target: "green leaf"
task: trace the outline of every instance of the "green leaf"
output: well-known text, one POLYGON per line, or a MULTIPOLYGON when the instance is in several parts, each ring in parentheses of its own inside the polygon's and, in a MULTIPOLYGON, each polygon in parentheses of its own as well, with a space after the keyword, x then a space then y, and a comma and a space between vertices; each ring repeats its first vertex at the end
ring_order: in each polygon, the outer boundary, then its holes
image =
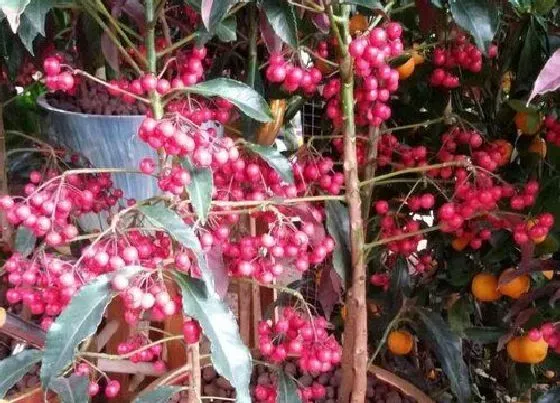
POLYGON ((138 209, 154 227, 159 228, 167 232, 176 240, 186 247, 192 250, 196 253, 201 253, 202 249, 199 241, 192 227, 188 226, 178 214, 163 204, 156 204, 152 205, 145 205, 138 207, 138 209))
POLYGON ((175 271, 175 278, 181 290, 184 315, 194 317, 200 324, 204 334, 209 340, 211 344, 211 358, 214 368, 231 383, 236 390, 238 402, 247 403, 251 402, 249 387, 252 369, 251 354, 241 339, 236 319, 227 305, 214 293, 208 293, 201 282, 175 271))
POLYGON ((268 163, 271 167, 275 169, 285 182, 292 184, 294 183, 293 171, 290 163, 287 158, 278 151, 275 147, 271 146, 264 146, 251 143, 245 143, 246 148, 253 152, 257 154, 268 163))
POLYGON ((343 287, 345 287, 347 281, 351 270, 351 259, 349 241, 350 240, 349 217, 348 208, 339 201, 331 200, 326 201, 326 221, 328 233, 332 236, 335 241, 335 247, 333 251, 333 265, 336 272, 341 278, 343 287))
POLYGON ((298 47, 297 32, 297 25, 293 6, 284 0, 262 0, 262 5, 268 21, 272 27, 277 36, 293 48, 298 47))
POLYGON ((19 26, 21 19, 21 15, 23 14, 24 10, 31 0, 2 0, 0 3, 0 9, 6 17, 11 28, 14 33, 16 32, 19 26))
POLYGON ((26 7, 24 11, 24 15, 29 21, 33 26, 38 33, 44 36, 45 34, 45 19, 53 4, 51 0, 32 0, 30 4, 26 7))
POLYGON ((366 7, 372 9, 379 9, 384 8, 379 0, 344 0, 343 3, 356 5, 359 6, 366 7))
POLYGON ((476 327, 466 327, 464 330, 464 334, 467 339, 483 344, 494 343, 498 342, 501 337, 506 333, 506 330, 502 329, 498 327, 488 326, 480 326, 476 327))
POLYGON ((86 403, 90 401, 87 392, 89 380, 87 376, 81 376, 73 375, 68 378, 64 378, 62 377, 54 379, 50 382, 49 388, 56 392, 62 403, 86 403))
POLYGON ((470 33, 473 37, 477 47, 487 53, 498 27, 499 17, 497 8, 494 3, 486 0, 450 0, 449 5, 453 18, 457 24, 470 33))
POLYGON ((211 97, 216 96, 229 100, 248 116, 256 120, 263 122, 271 121, 272 117, 268 104, 265 99, 261 96, 253 89, 244 83, 234 80, 226 78, 218 78, 200 83, 192 87, 187 88, 188 91, 211 97))
MULTIPOLYGON (((113 296, 108 275, 102 275, 81 288, 51 326, 46 336, 40 376, 43 387, 49 388, 51 381, 55 378, 72 362, 75 350, 83 340, 95 333, 107 306, 113 296)), ((128 267, 119 272, 128 277, 140 271, 137 267, 128 267)))
POLYGON ((194 167, 190 161, 186 157, 181 165, 191 174, 191 183, 187 186, 190 200, 195 212, 202 224, 206 223, 211 206, 213 181, 212 170, 208 168, 200 168, 194 167))
POLYGON ((557 0, 536 0, 534 3, 534 8, 537 13, 544 15, 548 13, 557 3, 557 0))
POLYGON ((202 20, 205 26, 209 32, 213 33, 215 29, 224 18, 228 11, 230 6, 233 2, 229 0, 201 0, 201 5, 200 7, 202 20))
POLYGON ((157 388, 146 393, 143 393, 139 395, 134 399, 133 403, 167 403, 172 396, 176 393, 180 392, 184 388, 177 386, 170 386, 165 385, 157 387, 157 388))
POLYGON ((24 13, 21 17, 20 22, 18 29, 17 34, 20 40, 26 49, 29 53, 34 54, 33 47, 33 42, 39 33, 33 25, 26 16, 24 13))
POLYGON ((196 256, 203 280, 210 291, 214 292, 214 282, 213 277, 207 266, 206 260, 201 247, 200 242, 192 227, 188 226, 178 214, 163 204, 156 204, 154 205, 147 205, 141 206, 137 209, 143 213, 146 218, 153 226, 169 233, 174 239, 185 247, 191 250, 196 256))
POLYGON ((284 371, 280 370, 278 374, 277 383, 278 390, 277 401, 284 403, 301 403, 301 399, 298 395, 297 390, 297 386, 292 378, 289 377, 284 371))
POLYGON ((237 40, 237 19, 235 14, 231 16, 226 18, 217 25, 216 30, 216 34, 221 42, 231 42, 237 40))
POLYGON ((33 232, 26 228, 20 226, 17 230, 15 236, 14 246, 15 250, 21 253, 25 257, 29 256, 33 250, 36 242, 36 237, 33 232))
POLYGON ((447 320, 452 331, 459 336, 463 336, 466 327, 471 326, 470 314, 473 312, 473 307, 469 299, 465 297, 457 300, 450 308, 447 315, 447 320))
POLYGON ((519 112, 534 113, 538 113, 538 108, 535 108, 537 107, 531 105, 527 105, 527 102, 525 101, 520 100, 516 99, 510 99, 508 102, 508 106, 510 106, 514 111, 519 112))
POLYGON ((12 355, 0 361, 0 398, 4 398, 6 393, 10 389, 37 363, 41 361, 42 353, 38 350, 25 350, 17 354, 12 355))
POLYGON ((540 396, 536 402, 537 403, 556 403, 560 401, 560 387, 555 387, 550 389, 541 396, 540 396))
POLYGON ((431 345, 446 375, 450 382, 452 391, 453 391, 458 402, 462 403, 471 401, 471 394, 469 374, 468 368, 463 360, 461 340, 458 336, 454 334, 445 322, 440 315, 421 307, 415 307, 410 310, 420 320, 417 322, 418 328, 418 333, 425 342, 431 345))

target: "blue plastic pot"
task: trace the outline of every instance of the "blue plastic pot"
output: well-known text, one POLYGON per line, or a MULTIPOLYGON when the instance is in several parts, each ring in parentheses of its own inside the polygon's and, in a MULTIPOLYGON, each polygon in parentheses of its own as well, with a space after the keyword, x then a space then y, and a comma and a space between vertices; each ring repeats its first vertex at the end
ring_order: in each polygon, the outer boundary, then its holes
MULTIPOLYGON (((118 116, 90 115, 67 111, 55 108, 49 105, 45 99, 41 97, 37 102, 45 113, 41 122, 42 129, 44 136, 54 143, 78 153, 87 158, 94 167, 101 168, 123 168, 138 169, 139 161, 145 157, 156 157, 156 152, 138 138, 137 131, 144 117, 140 116, 118 116)), ((129 174, 121 173, 112 175, 115 186, 123 191, 126 198, 141 200, 151 197, 158 193, 157 183, 154 178, 139 174, 129 174)))

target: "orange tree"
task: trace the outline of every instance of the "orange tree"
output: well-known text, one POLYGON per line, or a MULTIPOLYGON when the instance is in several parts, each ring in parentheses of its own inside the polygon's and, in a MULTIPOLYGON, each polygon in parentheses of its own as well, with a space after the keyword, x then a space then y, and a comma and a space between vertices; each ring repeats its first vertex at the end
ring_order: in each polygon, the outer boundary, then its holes
MULTIPOLYGON (((44 167, 31 173, 21 195, 1 197, 2 218, 16 228, 14 251, 4 264, 9 307, 23 306, 45 331, 44 342, 0 362, 0 392, 2 396, 35 362, 41 362, 40 384, 70 402, 71 395, 119 397, 122 385, 93 363, 97 359, 151 362, 155 374, 167 371, 166 345, 180 340, 188 350, 191 361, 162 375, 136 397, 137 401, 164 401, 185 391, 190 402, 210 398, 273 402, 320 401, 362 402, 373 398, 367 375, 389 369, 397 386, 406 378, 437 401, 507 400, 515 396, 557 402, 560 391, 555 387, 560 336, 557 330, 557 252, 560 124, 556 110, 559 83, 558 10, 553 1, 418 0, 414 2, 273 0, 242 2, 218 0, 109 2, 78 0, 70 6, 72 18, 87 19, 102 30, 105 76, 94 74, 98 67, 83 41, 50 54, 42 62, 49 104, 78 113, 109 114, 130 110, 146 112, 136 137, 152 149, 155 156, 134 155, 137 169, 118 167, 85 167, 78 157, 59 154, 40 141, 37 151, 48 155, 44 167), (271 288, 280 294, 270 308, 281 307, 255 325, 254 351, 243 342, 224 294, 230 281, 271 288), (88 348, 112 298, 123 301, 123 317, 137 335, 119 345, 118 354, 91 352, 88 348), (116 187, 110 175, 126 173, 157 179, 160 194, 136 201, 116 187), (207 358, 236 391, 218 398, 201 388, 200 361, 207 358), (179 318, 183 334, 169 334, 152 342, 138 325, 139 321, 165 322, 179 318), (108 219, 92 234, 81 228, 83 215, 93 213, 108 219), (272 376, 251 383, 253 363, 264 364, 272 376), (209 356, 200 356, 196 346, 203 334, 210 344, 209 356), (295 115, 302 121, 303 136, 296 131, 295 115), (304 286, 312 278, 314 294, 304 286), (99 99, 117 99, 105 105, 99 99)), ((70 5, 52 3, 38 10, 34 1, 13 1, 0 6, 11 27, 29 49, 50 11, 64 14, 70 5)))

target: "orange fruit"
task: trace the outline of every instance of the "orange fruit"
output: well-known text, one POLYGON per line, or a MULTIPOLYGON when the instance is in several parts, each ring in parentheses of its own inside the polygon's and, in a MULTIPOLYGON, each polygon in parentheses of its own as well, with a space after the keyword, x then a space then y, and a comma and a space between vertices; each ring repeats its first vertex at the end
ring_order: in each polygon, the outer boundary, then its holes
POLYGON ((413 44, 413 49, 415 49, 413 52, 412 53, 412 57, 416 65, 419 65, 424 63, 425 59, 424 55, 417 50, 416 49, 420 46, 416 44, 413 44))
POLYGON ((393 331, 389 334, 387 342, 388 347, 391 352, 396 355, 405 355, 409 353, 412 349, 413 345, 413 336, 409 332, 405 331, 393 331))
POLYGON ((411 57, 404 63, 398 67, 397 66, 397 70, 399 73, 399 79, 401 80, 405 80, 411 76, 414 71, 415 67, 415 62, 413 57, 411 57))
POLYGON ((521 134, 526 135, 533 135, 537 133, 541 127, 542 121, 540 114, 536 112, 534 113, 530 113, 521 111, 516 113, 514 120, 516 126, 518 130, 521 134))
MULTIPOLYGON (((503 284, 499 284, 498 289, 501 294, 508 296, 514 299, 517 299, 528 291, 530 286, 530 279, 528 275, 521 275, 516 277, 507 283, 503 284)), ((508 268, 500 275, 500 279, 506 274, 511 273, 517 269, 512 268, 508 268)), ((500 283, 500 280, 497 281, 500 283)))
POLYGON ((531 364, 536 364, 542 362, 546 358, 548 350, 548 345, 542 337, 539 341, 532 341, 526 336, 516 336, 507 343, 507 351, 510 358, 515 362, 531 364))
POLYGON ((363 15, 359 14, 355 14, 350 18, 349 25, 349 30, 351 35, 354 35, 358 33, 362 33, 366 31, 369 25, 367 17, 363 15))
POLYGON ((457 251, 461 251, 465 249, 469 244, 472 239, 473 235, 472 233, 465 233, 462 237, 456 238, 453 240, 451 244, 453 249, 457 251))
POLYGON ((513 150, 513 145, 509 142, 503 139, 499 139, 492 142, 492 144, 498 148, 498 152, 500 153, 501 157, 500 161, 499 162, 499 166, 501 166, 509 164, 513 150))
POLYGON ((546 271, 542 271, 542 274, 549 280, 551 280, 554 276, 554 270, 544 270, 546 271))
POLYGON ((540 136, 536 136, 531 142, 531 143, 528 149, 529 152, 538 154, 541 158, 545 158, 547 153, 547 148, 546 141, 542 138, 540 136))
POLYGON ((472 293, 475 298, 480 301, 485 302, 490 302, 498 300, 501 296, 500 292, 498 289, 498 278, 492 274, 486 273, 480 273, 475 276, 472 281, 471 288, 472 293))
POLYGON ((345 306, 347 305, 343 305, 341 309, 341 316, 343 320, 346 320, 347 315, 348 311, 347 307, 345 306))

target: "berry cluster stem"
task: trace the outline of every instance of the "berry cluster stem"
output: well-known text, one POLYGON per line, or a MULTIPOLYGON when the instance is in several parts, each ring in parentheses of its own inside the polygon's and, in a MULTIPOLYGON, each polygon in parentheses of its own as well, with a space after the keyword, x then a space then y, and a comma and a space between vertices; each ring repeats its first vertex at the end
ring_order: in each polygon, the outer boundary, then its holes
POLYGON ((350 6, 343 3, 340 7, 340 16, 335 16, 332 5, 327 8, 332 31, 338 41, 342 56, 340 64, 340 73, 342 81, 341 95, 343 114, 344 157, 344 170, 346 189, 346 198, 349 208, 351 254, 352 268, 352 283, 347 294, 348 315, 344 330, 342 363, 343 373, 340 398, 340 402, 349 402, 360 403, 365 401, 367 384, 367 336, 366 281, 366 269, 364 259, 364 241, 360 186, 357 159, 357 143, 354 119, 354 84, 352 60, 348 48, 351 37, 349 29, 350 6))
MULTIPOLYGON (((146 27, 146 38, 145 36, 146 46, 147 68, 150 73, 156 74, 157 66, 157 57, 155 45, 155 36, 156 20, 154 0, 146 0, 145 3, 146 27)), ((155 119, 161 119, 163 116, 163 105, 161 101, 161 98, 155 89, 150 96, 152 103, 152 108, 155 119)))

